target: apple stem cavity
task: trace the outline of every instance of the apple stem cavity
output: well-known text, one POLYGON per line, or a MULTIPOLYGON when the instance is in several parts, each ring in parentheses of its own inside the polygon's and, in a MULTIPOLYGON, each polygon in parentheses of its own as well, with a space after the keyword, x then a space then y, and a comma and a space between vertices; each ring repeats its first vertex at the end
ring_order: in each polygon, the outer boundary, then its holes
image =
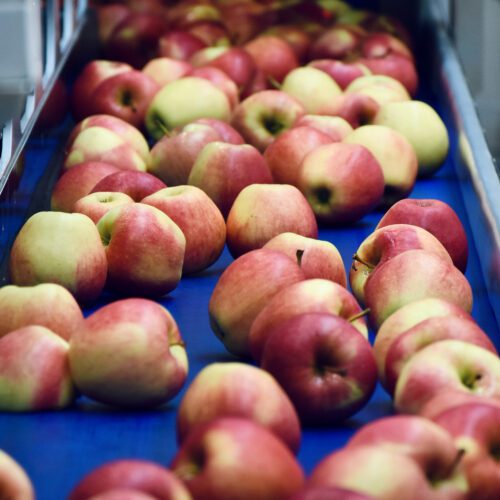
POLYGON ((296 257, 298 266, 301 267, 302 259, 303 255, 305 251, 302 249, 298 249, 296 252, 296 257))
POLYGON ((330 189, 329 189, 325 187, 319 187, 314 190, 314 195, 320 205, 327 205, 330 203, 331 193, 330 189))
POLYGON ((268 81, 270 85, 274 88, 278 90, 282 90, 282 86, 272 75, 268 75, 268 81))
POLYGON ((353 256, 353 270, 357 270, 355 266, 355 263, 358 262, 369 268, 373 270, 376 267, 371 264, 361 259, 357 253, 356 252, 353 256))
POLYGON ((351 323, 355 321, 368 315, 371 311, 371 309, 369 308, 367 308, 348 318, 347 322, 351 323))

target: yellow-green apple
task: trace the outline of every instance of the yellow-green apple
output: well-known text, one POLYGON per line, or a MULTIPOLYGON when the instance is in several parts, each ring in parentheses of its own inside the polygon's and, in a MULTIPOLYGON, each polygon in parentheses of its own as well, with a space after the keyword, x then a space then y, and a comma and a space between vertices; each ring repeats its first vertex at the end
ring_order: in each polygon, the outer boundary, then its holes
POLYGON ((310 60, 319 59, 345 59, 355 53, 362 37, 366 33, 360 27, 352 25, 339 25, 329 29, 319 36, 312 44, 309 53, 310 60))
POLYGON ((271 78, 281 83, 288 73, 299 66, 297 57, 291 45, 284 40, 276 36, 268 35, 260 35, 244 45, 244 49, 251 55, 254 60, 257 67, 264 72, 267 78, 271 78))
POLYGON ((243 189, 253 184, 272 184, 272 176, 266 161, 260 152, 254 147, 248 144, 234 145, 218 141, 207 144, 198 155, 189 175, 188 184, 195 186, 205 191, 214 202, 226 218, 236 198, 243 189))
POLYGON ((302 160, 306 154, 310 152, 319 146, 329 144, 333 142, 332 137, 317 129, 311 126, 296 126, 280 134, 265 150, 264 155, 272 174, 274 182, 280 184, 290 184, 296 186, 298 182, 298 176, 302 160))
POLYGON ((63 287, 53 283, 44 283, 34 286, 20 287, 12 285, 8 285, 0 288, 0 316, 2 320, 0 324, 0 337, 14 330, 31 325, 44 326, 67 341, 83 320, 82 311, 72 295, 63 287))
POLYGON ((120 293, 131 295, 163 296, 176 288, 181 278, 186 242, 185 237, 181 230, 166 214, 154 207, 139 203, 115 206, 99 220, 97 227, 104 246, 108 265, 107 285, 120 293))
POLYGON ((440 426, 421 416, 399 415, 386 417, 379 419, 364 426, 348 441, 347 448, 363 446, 374 446, 383 448, 414 460, 420 467, 440 498, 465 498, 468 491, 468 483, 460 463, 461 453, 450 434, 440 426))
POLYGON ((344 139, 344 143, 363 145, 374 155, 382 169, 385 185, 383 200, 384 205, 389 206, 409 195, 413 189, 418 174, 418 160, 414 148, 403 135, 391 128, 379 125, 366 125, 358 128, 344 139))
POLYGON ((221 418, 197 427, 186 439, 171 463, 171 469, 185 484, 195 499, 214 500, 246 499, 277 500, 285 500, 304 486, 304 473, 288 447, 270 431, 248 419, 238 418, 221 418))
POLYGON ((216 363, 206 366, 196 377, 186 391, 177 411, 177 435, 179 443, 183 442, 196 426, 223 417, 236 417, 249 419, 265 427, 281 439, 296 454, 300 446, 301 434, 300 424, 294 407, 286 394, 281 387, 269 373, 259 368, 244 363, 230 362, 228 363, 216 363))
POLYGON ((157 178, 157 177, 145 172, 129 171, 120 171, 105 177, 98 182, 91 191, 91 193, 106 192, 122 193, 127 195, 135 201, 138 202, 147 196, 167 187, 164 182, 157 178))
POLYGON ((161 179, 168 185, 182 185, 187 183, 188 178, 196 159, 203 148, 207 144, 222 140, 221 136, 215 128, 207 124, 195 123, 190 123, 183 127, 173 131, 172 135, 166 135, 157 142, 151 151, 151 159, 148 170, 153 174, 161 179))
POLYGON ((379 204, 382 198, 384 189, 384 179, 382 170, 378 162, 369 150, 359 145, 339 143, 333 143, 328 145, 320 146, 306 155, 302 163, 299 175, 299 187, 309 202, 319 221, 330 224, 342 224, 356 222, 379 204))
POLYGON ((210 2, 188 1, 186 2, 182 2, 178 5, 170 9, 168 13, 168 19, 173 26, 182 28, 203 22, 221 22, 221 13, 218 7, 210 4, 210 2))
POLYGON ((500 399, 500 361, 497 354, 478 346, 465 341, 449 339, 436 342, 425 347, 411 357, 402 370, 396 385, 394 403, 397 410, 402 413, 418 413, 424 405, 440 392, 452 390, 462 392, 476 394, 498 400, 500 399))
POLYGON ((143 67, 142 72, 144 73, 152 79, 161 87, 162 87, 169 83, 187 75, 192 70, 192 65, 188 62, 166 57, 159 57, 152 59, 143 67))
POLYGON ((226 96, 230 105, 231 112, 239 103, 239 90, 235 82, 223 71, 215 67, 209 66, 195 67, 189 72, 189 76, 192 77, 202 78, 207 80, 222 91, 226 96))
POLYGON ((271 27, 264 31, 263 34, 275 36, 281 38, 291 46, 295 53, 299 61, 304 61, 307 55, 312 42, 312 38, 305 30, 298 26, 291 24, 279 24, 271 27))
POLYGON ((75 139, 82 131, 91 127, 101 127, 106 128, 114 132, 123 138, 141 157, 147 163, 149 160, 149 146, 143 134, 136 128, 126 121, 115 116, 104 114, 97 114, 86 118, 81 121, 73 128, 66 144, 66 150, 70 149, 75 139))
POLYGON ((234 354, 241 356, 250 356, 249 334, 253 321, 274 295, 284 288, 304 279, 304 275, 298 263, 280 252, 264 249, 259 249, 247 253, 237 259, 228 266, 219 279, 212 293, 209 304, 209 312, 211 328, 219 339, 223 342, 227 350, 234 354), (240 285, 245 282, 244 288, 240 285))
POLYGON ((176 127, 183 126, 199 118, 214 118, 229 122, 230 114, 230 104, 225 94, 213 84, 204 78, 184 77, 165 85, 155 96, 149 106, 145 120, 147 129, 151 136, 157 140, 176 127))
POLYGON ((90 218, 95 224, 110 210, 118 206, 134 204, 134 200, 125 193, 107 191, 97 191, 83 197, 76 201, 73 208, 73 212, 83 214, 90 218))
POLYGON ((415 149, 419 163, 419 176, 429 176, 436 172, 442 165, 448 153, 449 145, 448 133, 445 125, 435 110, 428 104, 421 101, 404 101, 402 102, 392 102, 381 107, 374 120, 375 124, 387 126, 396 130, 406 137, 415 149))
POLYGON ((191 500, 191 496, 182 483, 170 470, 158 464, 146 460, 132 459, 123 459, 106 463, 93 470, 80 480, 68 496, 69 500, 86 500, 119 488, 149 494, 152 498, 178 500, 191 500))
POLYGON ((203 118, 196 120, 192 123, 198 124, 202 124, 210 126, 216 130, 220 135, 222 141, 228 143, 237 145, 246 143, 243 138, 229 123, 219 120, 212 118, 203 118))
POLYGON ((306 486, 305 488, 295 495, 291 496, 289 500, 373 500, 373 497, 339 487, 329 486, 318 487, 310 486, 306 486))
POLYGON ((371 74, 371 71, 365 66, 356 62, 345 62, 333 59, 317 59, 308 63, 308 66, 322 71, 329 75, 338 85, 343 90, 345 90, 351 82, 363 76, 371 74))
POLYGON ((302 194, 296 187, 286 184, 251 184, 243 189, 238 195, 232 205, 227 218, 227 244, 231 253, 235 258, 249 251, 263 247, 267 242, 279 234, 286 232, 290 232, 311 238, 318 238, 318 228, 314 214, 309 204, 302 194))
POLYGON ((400 308, 386 319, 382 324, 378 330, 373 345, 379 371, 379 379, 383 383, 385 379, 384 375, 385 369, 385 361, 387 353, 393 341, 398 338, 401 334, 411 329, 420 323, 431 318, 440 318, 450 316, 459 319, 474 322, 473 318, 465 311, 457 305, 442 299, 436 298, 428 298, 412 302, 400 308))
POLYGON ((137 70, 133 70, 109 77, 99 84, 91 95, 91 106, 88 111, 88 115, 93 114, 108 114, 120 118, 138 128, 142 126, 144 121, 145 115, 150 103, 156 94, 161 88, 159 84, 145 73, 137 70))
POLYGON ((342 90, 335 81, 326 73, 318 69, 311 67, 299 67, 289 72, 283 81, 280 90, 292 96, 300 102, 304 107, 307 113, 311 114, 330 115, 335 114, 336 108, 334 98, 342 94, 342 90))
POLYGON ((51 209, 55 211, 72 212, 74 204, 77 200, 89 194, 95 184, 108 175, 118 172, 119 168, 111 164, 100 162, 85 162, 71 168, 61 176, 54 186, 51 197, 51 209))
POLYGON ((80 132, 66 152, 63 168, 67 170, 79 164, 89 162, 102 162, 111 164, 121 169, 128 170, 146 171, 147 167, 147 163, 135 149, 127 142, 126 138, 107 128, 100 126, 92 126, 80 132))
POLYGON ((182 231, 186 239, 186 243, 183 267, 183 273, 194 273, 204 270, 218 259, 224 248, 226 236, 226 227, 224 219, 218 208, 206 194, 198 188, 186 185, 163 189, 143 199, 141 203, 155 207, 163 212, 172 219, 182 231))
POLYGON ((93 60, 86 65, 76 79, 71 92, 71 104, 73 116, 76 120, 80 120, 88 116, 88 112, 92 105, 93 94, 98 85, 108 78, 115 75, 125 73, 132 70, 132 66, 122 62, 102 60, 93 60))
POLYGON ((408 199, 401 200, 392 206, 384 215, 377 225, 378 228, 392 224, 411 224, 422 227, 434 235, 443 245, 447 250, 451 257, 455 266, 463 272, 465 272, 468 258, 468 246, 467 235, 463 225, 458 216, 451 206, 441 200, 433 199, 408 199))
POLYGON ((451 263, 435 253, 419 249, 415 249, 401 253, 377 267, 366 282, 364 290, 366 306, 371 309, 371 321, 378 327, 393 313, 401 307, 409 303, 426 298, 440 298, 456 304, 467 312, 472 310, 472 292, 471 287, 465 276, 451 263))
POLYGON ((333 142, 340 142, 353 131, 352 126, 343 118, 336 116, 310 115, 304 115, 296 121, 294 127, 299 127, 306 126, 314 128, 330 136, 333 142))
POLYGON ((346 273, 342 257, 340 253, 333 243, 324 240, 320 240, 303 236, 292 232, 284 232, 274 237, 265 244, 264 248, 280 251, 292 258, 296 257, 298 252, 300 252, 300 266, 307 279, 319 278, 333 281, 346 288, 346 273))
POLYGON ((361 93, 345 93, 334 98, 332 115, 345 119, 354 129, 366 123, 371 123, 379 111, 380 107, 376 100, 369 96, 361 93))
POLYGON ((284 389, 293 403, 302 422, 307 425, 330 425, 344 421, 365 406, 373 394, 377 381, 377 368, 370 344, 349 322, 337 315, 321 313, 306 313, 296 315, 284 322, 280 323, 268 330, 260 361, 261 367, 270 372, 284 389))
POLYGON ((348 94, 365 95, 373 99, 381 106, 391 102, 409 101, 411 98, 404 86, 397 80, 388 76, 382 75, 367 75, 352 81, 345 91, 348 94))
POLYGON ((59 212, 42 212, 32 215, 22 227, 15 240, 10 252, 9 271, 12 284, 23 286, 32 286, 42 283, 57 283, 68 289, 78 301, 87 302, 96 299, 102 291, 106 280, 107 267, 106 254, 96 227, 90 218, 81 214, 70 214, 59 212))
MULTIPOLYGON (((368 495, 372 498, 383 500, 414 500, 447 498, 458 498, 454 497, 440 495, 432 483, 426 476, 416 461, 395 450, 376 445, 361 445, 342 449, 327 456, 316 466, 308 480, 308 484, 312 486, 335 486, 344 488, 368 495)), ((463 500, 464 495, 458 497, 463 500)))
POLYGON ((69 344, 58 335, 43 326, 35 325, 29 325, 15 330, 0 338, 0 410, 5 411, 33 411, 65 408, 72 403, 75 395, 68 363, 69 344))
POLYGON ((296 121, 305 114, 305 109, 299 101, 284 92, 277 90, 266 90, 252 94, 241 102, 234 111, 232 118, 232 124, 248 143, 263 151, 268 147, 279 134, 294 126, 296 121))
POLYGON ((365 302, 365 288, 368 278, 383 264, 397 255, 409 250, 418 249, 432 252, 451 264, 452 260, 445 248, 433 235, 424 229, 407 224, 396 224, 377 229, 372 233, 361 243, 353 257, 353 261, 349 273, 349 279, 352 291, 358 300, 363 303, 365 302))
POLYGON ((475 403, 471 402, 449 409, 433 420, 452 435, 457 446, 464 451, 463 464, 469 485, 469 498, 483 499, 487 500, 496 498, 500 491, 500 467, 498 461, 498 449, 500 438, 499 434, 500 422, 500 407, 486 403, 475 403))
POLYGON ((81 328, 75 332, 70 341, 69 356, 71 374, 78 389, 85 395, 99 402, 122 407, 139 408, 157 406, 166 402, 172 398, 181 390, 187 377, 188 361, 183 341, 176 322, 169 312, 157 303, 146 299, 133 298, 114 302, 101 308, 86 318, 81 328))
POLYGON ((158 55, 161 57, 166 57, 187 62, 193 54, 206 47, 207 44, 193 34, 184 30, 172 30, 160 36, 158 43, 158 55))
POLYGON ((35 495, 33 486, 28 476, 22 467, 9 455, 0 449, 0 482, 2 485, 2 494, 7 498, 17 498, 25 500, 35 500, 35 495))

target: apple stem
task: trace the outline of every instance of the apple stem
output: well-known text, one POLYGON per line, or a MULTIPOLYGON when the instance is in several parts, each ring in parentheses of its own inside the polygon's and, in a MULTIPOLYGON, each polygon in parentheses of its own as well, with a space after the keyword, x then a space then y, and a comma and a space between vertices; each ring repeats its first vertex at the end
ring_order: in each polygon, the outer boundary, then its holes
POLYGON ((298 266, 301 267, 302 259, 303 255, 305 251, 302 249, 300 249, 296 251, 296 257, 298 266))
POLYGON ((161 120, 157 119, 155 121, 156 126, 160 129, 165 136, 170 137, 171 135, 171 133, 169 129, 165 126, 161 120))
MULTIPOLYGON (((353 266, 355 265, 354 262, 358 262, 364 265, 370 269, 374 269, 376 267, 371 264, 365 261, 359 257, 357 253, 356 252, 353 256, 353 266)), ((355 266, 354 269, 355 270, 356 270, 355 266)))
POLYGON ((282 85, 272 76, 270 75, 269 74, 267 78, 272 87, 278 90, 280 90, 282 89, 282 85))
POLYGON ((455 458, 450 467, 449 472, 445 477, 449 477, 453 474, 460 463, 466 452, 466 450, 461 448, 457 452, 455 458))
POLYGON ((347 321, 351 323, 357 320, 358 319, 362 318, 369 314, 371 310, 370 308, 367 308, 354 315, 350 317, 349 317, 347 321))

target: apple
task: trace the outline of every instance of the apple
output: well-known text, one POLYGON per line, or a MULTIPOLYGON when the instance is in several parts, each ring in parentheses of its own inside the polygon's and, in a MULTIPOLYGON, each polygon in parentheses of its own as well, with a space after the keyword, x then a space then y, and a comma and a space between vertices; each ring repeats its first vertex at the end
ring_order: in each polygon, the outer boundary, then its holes
POLYGON ((220 135, 222 141, 228 143, 237 145, 244 144, 245 142, 242 136, 229 124, 220 120, 215 119, 211 118, 203 118, 196 120, 192 123, 207 125, 215 129, 220 135))
POLYGON ((159 57, 150 60, 142 69, 142 72, 155 81, 159 87, 162 87, 169 83, 185 76, 191 71, 192 65, 184 61, 166 57, 159 57))
POLYGON ((334 59, 317 59, 308 63, 308 66, 322 71, 329 75, 338 85, 343 91, 347 88, 351 82, 363 76, 371 74, 371 71, 365 66, 356 62, 351 62, 349 63, 334 59))
POLYGON ((495 347, 485 332, 472 321, 452 316, 430 318, 419 323, 408 330, 403 332, 392 341, 386 354, 384 376, 384 385, 389 393, 393 393, 398 379, 404 366, 413 355, 432 343, 448 339, 455 339, 473 344, 497 354, 495 347))
POLYGON ((271 89, 272 86, 269 80, 261 69, 257 68, 253 78, 251 80, 245 87, 240 90, 240 95, 241 101, 252 95, 258 92, 271 89))
POLYGON ((176 323, 170 313, 160 305, 147 299, 132 298, 114 302, 101 308, 86 318, 82 328, 76 331, 70 340, 69 355, 71 374, 77 388, 85 395, 101 403, 127 408, 141 408, 158 406, 168 401, 176 395, 184 385, 188 369, 188 361, 183 341, 176 323))
POLYGON ((254 147, 248 144, 234 145, 218 141, 206 144, 197 157, 189 175, 188 184, 202 189, 214 202, 226 218, 236 198, 243 189, 253 184, 271 184, 272 176, 265 160, 260 152, 254 147))
POLYGON ((453 390, 485 396, 496 400, 500 399, 500 362, 497 355, 483 348, 465 341, 450 339, 432 343, 413 355, 403 368, 397 382, 394 399, 395 406, 398 411, 404 413, 418 413, 422 407, 441 391, 453 390))
POLYGON ((311 238, 318 238, 318 228, 312 209, 302 194, 296 187, 286 184, 251 184, 243 189, 235 199, 227 218, 227 244, 231 253, 235 258, 245 253, 262 247, 270 240, 281 233, 290 232, 311 238))
POLYGON ((370 317, 374 325, 379 326, 394 312, 408 303, 427 298, 440 298, 456 304, 467 312, 472 310, 472 292, 470 284, 462 273, 449 262, 434 253, 424 250, 416 249, 404 252, 380 265, 367 281, 364 289, 366 306, 371 309, 370 317))
POLYGON ((377 229, 372 233, 361 243, 353 257, 353 261, 349 273, 349 281, 354 294, 360 302, 365 302, 365 287, 368 279, 379 267, 397 255, 410 250, 419 249, 432 252, 451 264, 452 260, 445 248, 433 235, 424 229, 407 224, 395 224, 377 229))
POLYGON ((193 77, 183 77, 164 86, 155 96, 150 104, 146 114, 145 122, 148 130, 152 137, 158 140, 167 132, 176 127, 183 126, 199 118, 214 118, 229 122, 230 112, 230 104, 225 94, 206 79, 193 77))
POLYGON ((183 480, 193 497, 208 500, 221 500, 255 498, 266 500, 285 500, 304 486, 304 473, 292 453, 280 439, 263 427, 249 420, 240 418, 221 418, 196 428, 185 440, 171 464, 171 468, 178 477, 183 480))
POLYGON ((434 109, 426 103, 419 101, 404 101, 402 102, 392 102, 381 107, 374 120, 375 124, 387 126, 396 130, 406 137, 415 149, 419 163, 419 176, 429 176, 435 173, 442 165, 448 153, 449 145, 448 133, 445 125, 434 109))
POLYGON ((83 214, 90 218, 95 224, 111 209, 118 206, 134 204, 134 200, 125 193, 97 191, 87 195, 77 201, 74 205, 73 212, 83 214))
POLYGON ((350 94, 365 95, 373 99, 381 106, 391 102, 396 102, 409 101, 411 98, 404 86, 397 80, 385 75, 375 75, 373 74, 360 77, 352 81, 345 90, 345 94, 350 94))
POLYGON ((59 212, 46 212, 42 211, 35 214, 27 220, 17 235, 10 252, 9 271, 12 284, 23 286, 33 286, 42 283, 57 283, 68 289, 79 302, 88 302, 98 298, 105 284, 107 269, 106 254, 96 227, 89 217, 79 214, 70 214, 59 212))
POLYGON ((2 485, 2 494, 7 498, 16 498, 28 500, 34 500, 35 496, 33 486, 28 476, 22 467, 9 455, 0 449, 0 482, 2 485))
POLYGON ((47 328, 65 340, 69 339, 83 320, 82 311, 72 295, 62 286, 52 283, 44 283, 33 286, 20 287, 13 285, 4 286, 0 288, 0 316, 2 320, 0 327, 0 337, 20 328, 35 324, 47 328))
POLYGON ((379 111, 380 107, 376 100, 369 96, 361 93, 344 93, 343 95, 337 96, 332 104, 334 110, 331 114, 344 119, 350 124, 352 128, 357 128, 365 124, 372 122, 379 111))
POLYGON ((329 29, 319 36, 312 44, 309 53, 310 60, 319 59, 347 59, 356 51, 361 38, 364 34, 364 30, 352 25, 339 25, 329 29))
POLYGON ((347 321, 339 316, 322 313, 308 313, 297 315, 270 329, 262 352, 261 367, 270 372, 284 389, 293 403, 302 422, 306 425, 330 425, 344 421, 366 405, 373 393, 377 382, 377 373, 375 360, 369 342, 347 321))
POLYGON ((291 497, 289 500, 372 500, 373 497, 342 488, 324 486, 326 487, 307 487, 291 497))
POLYGON ((214 263, 220 256, 224 248, 226 237, 226 227, 224 219, 218 208, 204 192, 194 186, 177 186, 163 189, 143 199, 141 203, 155 207, 163 212, 172 219, 182 231, 186 239, 186 245, 183 266, 183 273, 194 273, 202 271, 214 263))
POLYGON ((223 71, 215 67, 207 66, 203 66, 192 69, 189 73, 189 76, 193 77, 204 78, 221 90, 226 95, 232 111, 239 103, 239 90, 235 82, 223 71))
POLYGON ((289 72, 284 79, 280 90, 296 98, 304 107, 307 113, 312 114, 328 115, 335 114, 336 108, 334 98, 342 94, 342 90, 335 81, 326 73, 318 69, 311 67, 299 67, 289 72))
POLYGON ((290 232, 284 232, 270 239, 262 248, 280 251, 291 258, 297 257, 297 251, 301 252, 300 259, 300 266, 307 279, 312 279, 316 278, 330 280, 346 288, 346 273, 342 257, 340 253, 334 244, 328 241, 311 238, 290 232))
POLYGON ((121 169, 130 170, 146 171, 147 163, 135 149, 127 141, 123 136, 107 128, 100 126, 92 126, 81 131, 66 152, 63 168, 67 170, 82 163, 91 162, 100 162, 112 164, 121 169))
POLYGON ((98 34, 100 43, 104 45, 107 41, 114 29, 126 18, 130 15, 131 11, 130 6, 116 3, 112 3, 107 5, 100 5, 97 10, 98 34))
POLYGON ((455 266, 464 273, 467 267, 468 251, 468 246, 467 235, 463 225, 458 216, 451 206, 444 202, 436 199, 406 199, 395 203, 384 215, 377 225, 377 228, 396 223, 412 224, 422 227, 434 235, 443 245, 447 250, 451 257, 455 266))
POLYGON ((106 176, 119 171, 119 169, 113 165, 100 162, 87 162, 76 166, 64 173, 56 183, 53 189, 51 197, 51 209, 55 211, 72 212, 74 204, 76 201, 89 193, 94 185, 106 176))
POLYGON ((36 411, 53 409, 60 409, 68 406, 73 402, 75 395, 68 364, 68 343, 58 335, 43 326, 31 325, 14 330, 0 338, 0 410, 13 412, 26 411, 36 411))
POLYGON ((279 252, 266 249, 259 249, 247 253, 237 259, 228 266, 220 277, 210 297, 209 306, 210 325, 215 334, 224 344, 228 351, 239 356, 249 356, 249 334, 253 321, 273 296, 285 287, 303 280, 304 275, 297 262, 279 252))
POLYGON ((180 228, 163 212, 154 207, 139 203, 118 206, 111 209, 99 220, 97 227, 104 246, 108 265, 107 286, 121 293, 161 297, 176 288, 181 278, 185 250, 186 240, 180 228))
POLYGON ((208 46, 229 46, 231 43, 229 37, 227 28, 219 22, 199 22, 192 25, 188 28, 188 32, 194 35, 201 40, 208 46))
POLYGON ((220 22, 222 19, 220 10, 209 2, 188 1, 186 2, 182 2, 176 7, 169 9, 168 17, 170 22, 173 26, 183 28, 205 22, 220 22))
POLYGON ((143 493, 136 490, 117 488, 104 492, 92 497, 92 500, 155 500, 155 498, 148 494, 143 493))
POLYGON ((222 417, 230 417, 247 418, 263 426, 272 432, 278 437, 290 448, 292 452, 297 453, 300 445, 301 433, 300 424, 294 407, 281 387, 269 373, 259 368, 242 363, 234 362, 227 363, 214 363, 207 366, 198 374, 186 391, 177 412, 177 430, 178 442, 182 444, 186 438, 197 426, 222 417))
POLYGON ((368 338, 367 326, 360 307, 350 292, 339 284, 325 279, 307 279, 290 285, 275 294, 260 311, 252 322, 248 337, 251 354, 256 361, 260 362, 264 348, 271 331, 296 316, 312 313, 330 314, 339 316, 351 323, 354 327, 363 337, 368 338))
POLYGON ((169 469, 150 461, 134 459, 123 459, 106 463, 88 473, 73 489, 69 496, 69 500, 86 500, 118 488, 147 494, 152 496, 152 498, 178 500, 190 500, 191 497, 182 483, 169 469))
POLYGON ((336 116, 310 115, 304 115, 296 121, 294 127, 300 127, 305 126, 314 128, 330 136, 333 142, 340 142, 353 131, 352 126, 343 118, 336 116))
POLYGON ((378 162, 368 149, 359 145, 339 143, 334 143, 318 147, 305 156, 300 171, 298 185, 313 209, 319 221, 330 224, 349 223, 357 221, 378 205, 382 199, 384 188, 383 172, 378 162))
POLYGON ((158 55, 161 57, 165 57, 183 61, 188 61, 193 54, 207 46, 203 41, 193 34, 185 30, 172 30, 160 36, 158 43, 158 55))
POLYGON ((298 60, 303 61, 305 60, 312 42, 312 37, 303 29, 292 24, 280 24, 269 28, 263 33, 267 35, 277 36, 287 42, 291 46, 295 53, 298 60))
POLYGON ((292 127, 299 118, 305 114, 304 108, 296 99, 281 91, 277 90, 265 90, 254 94, 248 97, 238 105, 234 111, 232 118, 232 124, 237 131, 241 134, 248 143, 254 146, 261 151, 265 150, 279 134, 292 127))
POLYGON ((402 134, 388 127, 377 125, 366 125, 358 128, 344 139, 345 143, 362 145, 368 149, 377 160, 382 169, 385 185, 383 200, 383 205, 390 206, 401 199, 407 197, 413 189, 418 174, 418 161, 415 151, 412 146, 402 134))

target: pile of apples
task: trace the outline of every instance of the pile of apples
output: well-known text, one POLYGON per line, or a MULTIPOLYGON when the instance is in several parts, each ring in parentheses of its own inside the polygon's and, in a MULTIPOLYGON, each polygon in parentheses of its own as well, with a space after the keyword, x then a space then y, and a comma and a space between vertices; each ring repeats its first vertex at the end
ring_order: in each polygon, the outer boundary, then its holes
MULTIPOLYGON (((414 99, 419 80, 408 34, 396 19, 350 8, 345 2, 184 0, 171 5, 160 0, 130 1, 96 6, 104 59, 89 62, 77 77, 69 100, 76 124, 66 144, 61 173, 51 195, 51 210, 34 214, 22 227, 12 247, 9 268, 12 285, 0 288, 0 409, 7 411, 49 410, 70 406, 79 393, 107 405, 137 409, 162 405, 182 390, 188 374, 188 354, 174 317, 155 301, 174 290, 183 276, 201 272, 216 262, 226 245, 235 259, 222 274, 211 295, 208 314, 213 332, 239 361, 205 366, 185 392, 177 412, 178 451, 169 469, 147 461, 121 460, 92 471, 73 489, 70 499, 329 499, 493 499, 499 497, 500 362, 493 343, 472 319, 472 289, 465 276, 468 248, 465 230, 453 209, 439 200, 408 200, 417 178, 433 175, 444 162, 449 145, 445 124, 428 104, 414 99), (367 405, 379 381, 389 394, 399 415, 383 418, 360 429, 345 447, 324 458, 307 479, 297 460, 303 426, 336 426, 367 405), (375 209, 387 210, 376 228, 356 249, 348 275, 338 249, 330 242, 318 240, 318 227, 353 224, 375 209), (119 298, 84 319, 80 305, 92 304, 106 289, 119 298), (376 337, 371 346, 369 326, 376 337)), ((33 498, 32 488, 10 459, 0 455, 0 473, 12 478, 5 483, 33 498)))

